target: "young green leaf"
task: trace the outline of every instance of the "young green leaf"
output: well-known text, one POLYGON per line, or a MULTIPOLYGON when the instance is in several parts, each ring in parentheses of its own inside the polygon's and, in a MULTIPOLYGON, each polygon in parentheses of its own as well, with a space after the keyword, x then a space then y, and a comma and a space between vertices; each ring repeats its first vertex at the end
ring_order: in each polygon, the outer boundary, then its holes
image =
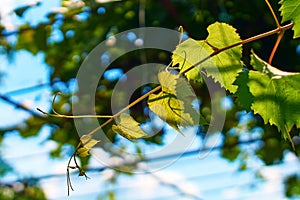
POLYGON ((294 38, 296 38, 300 37, 300 1, 294 0, 282 0, 278 3, 282 4, 279 10, 281 11, 282 21, 283 22, 285 22, 291 20, 294 24, 293 28, 294 32, 294 38))
MULTIPOLYGON (((203 41, 197 41, 193 39, 190 38, 178 45, 174 51, 173 52, 172 59, 173 65, 179 64, 180 70, 181 72, 187 69, 188 69, 196 64, 200 61, 208 57, 213 52, 211 48, 207 51, 205 47, 206 43, 203 41)), ((215 65, 211 59, 209 59, 203 64, 197 65, 196 67, 185 73, 185 75, 189 81, 200 82, 202 82, 201 69, 205 66, 215 65)))
POLYGON ((99 141, 96 140, 91 138, 92 137, 88 135, 84 135, 80 138, 81 144, 82 148, 81 146, 77 151, 78 156, 83 157, 85 157, 89 155, 89 153, 88 153, 91 149, 91 148, 95 146, 99 141))
POLYGON ((205 122, 204 118, 200 114, 199 112, 195 110, 192 106, 192 102, 196 97, 191 88, 185 79, 178 74, 173 74, 167 71, 163 71, 158 74, 158 78, 162 86, 162 91, 158 94, 152 94, 149 96, 148 103, 150 110, 153 112, 163 120, 167 122, 173 128, 180 132, 179 126, 186 127, 186 126, 199 125, 199 123, 204 124, 205 122))
POLYGON ((300 73, 295 73, 285 72, 275 68, 270 65, 258 57, 257 55, 253 54, 251 59, 251 63, 254 67, 260 71, 249 71, 249 80, 248 84, 250 91, 254 97, 253 101, 252 108, 254 112, 260 114, 266 123, 275 124, 283 134, 283 138, 291 140, 289 132, 294 125, 300 128, 300 90, 299 86, 300 78, 300 73))
POLYGON ((210 58, 208 57, 214 52, 216 52, 220 49, 241 41, 239 36, 234 28, 228 24, 216 22, 207 28, 209 34, 206 40, 201 40, 197 41, 192 39, 189 39, 177 46, 177 47, 173 53, 172 58, 173 64, 179 64, 181 73, 186 70, 195 65, 196 65, 193 69, 185 73, 186 77, 191 81, 202 82, 201 71, 205 69, 207 76, 211 76, 225 88, 231 92, 235 93, 237 89, 237 85, 232 85, 238 75, 238 73, 242 71, 243 63, 239 60, 242 56, 242 46, 237 46, 232 48, 224 51, 210 58), (200 61, 206 59, 202 64, 196 64, 200 61))
POLYGON ((150 110, 160 117, 162 120, 166 121, 169 125, 175 129, 180 132, 178 125, 182 122, 188 122, 186 123, 193 122, 191 118, 188 114, 184 115, 182 114, 183 106, 183 102, 178 100, 175 95, 170 94, 166 94, 162 92, 158 93, 160 94, 153 94, 149 96, 148 105, 149 103, 150 110))
POLYGON ((139 123, 132 118, 129 114, 124 113, 120 115, 116 120, 118 120, 118 125, 114 125, 112 126, 112 130, 117 133, 128 139, 136 139, 141 138, 147 135, 141 128, 139 123))
POLYGON ((166 93, 173 94, 175 95, 176 93, 176 88, 177 82, 180 76, 179 74, 173 74, 167 71, 162 71, 158 73, 158 79, 162 87, 162 91, 166 93))

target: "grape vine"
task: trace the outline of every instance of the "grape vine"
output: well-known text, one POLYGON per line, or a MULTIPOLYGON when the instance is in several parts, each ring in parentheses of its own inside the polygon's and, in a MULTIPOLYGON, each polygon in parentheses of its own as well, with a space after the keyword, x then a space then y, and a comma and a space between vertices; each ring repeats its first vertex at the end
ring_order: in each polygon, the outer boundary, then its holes
MULTIPOLYGON (((255 114, 259 114, 263 119, 265 124, 275 125, 282 134, 283 138, 289 141, 294 149, 290 133, 293 127, 300 128, 300 90, 298 85, 300 81, 300 73, 293 73, 280 70, 271 65, 273 59, 279 44, 286 30, 293 29, 294 33, 294 39, 300 37, 300 2, 292 0, 280 0, 281 5, 280 10, 282 18, 282 23, 292 21, 287 24, 280 24, 274 11, 267 0, 266 1, 277 27, 274 29, 251 37, 246 39, 241 39, 235 28, 228 24, 224 23, 216 22, 210 25, 207 29, 208 35, 206 39, 202 40, 195 40, 191 38, 178 44, 172 55, 172 61, 165 71, 161 71, 158 75, 159 85, 137 99, 113 116, 101 115, 92 117, 103 118, 108 119, 98 127, 80 138, 80 142, 70 159, 67 167, 68 181, 68 188, 73 189, 69 176, 70 169, 79 169, 79 175, 87 177, 84 172, 76 162, 75 156, 83 157, 87 156, 90 149, 99 142, 92 138, 93 134, 115 120, 116 124, 112 126, 112 131, 130 140, 141 138, 147 135, 141 128, 139 123, 131 116, 125 112, 141 101, 147 99, 149 109, 176 130, 180 132, 179 126, 185 127, 190 126, 198 126, 208 123, 203 115, 199 111, 192 107, 192 100, 195 95, 185 79, 196 84, 204 84, 202 76, 210 77, 217 82, 231 94, 237 97, 236 101, 248 110, 252 110, 255 114), (252 51, 250 61, 252 68, 246 65, 241 61, 243 45, 278 33, 278 36, 268 61, 264 61, 252 51), (76 166, 70 166, 71 159, 74 159, 76 166)), ((70 116, 62 115, 54 111, 50 116, 68 118, 90 117, 92 116, 70 116)))

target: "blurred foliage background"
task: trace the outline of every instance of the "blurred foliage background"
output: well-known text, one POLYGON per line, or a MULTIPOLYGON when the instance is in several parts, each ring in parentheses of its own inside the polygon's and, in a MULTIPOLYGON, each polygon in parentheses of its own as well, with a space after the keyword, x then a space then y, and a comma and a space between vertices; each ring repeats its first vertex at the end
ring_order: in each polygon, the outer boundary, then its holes
MULTIPOLYGON (((63 87, 56 87, 58 82, 64 87, 64 94, 55 100, 54 107, 61 114, 72 115, 71 96, 75 95, 71 89, 71 85, 81 64, 91 50, 101 42, 117 33, 139 27, 154 26, 177 30, 179 26, 183 26, 185 33, 190 37, 197 39, 203 39, 207 37, 206 27, 217 21, 229 23, 236 28, 242 39, 276 28, 275 22, 265 2, 261 0, 244 1, 238 0, 163 0, 159 1, 133 0, 114 1, 88 0, 78 1, 62 0, 61 7, 47 15, 47 20, 33 26, 26 24, 20 26, 13 33, 0 24, 0 38, 1 54, 13 59, 15 53, 21 50, 29 51, 34 55, 42 52, 45 56, 45 61, 51 69, 51 75, 48 80, 52 85, 53 96, 63 87), (17 34, 17 42, 11 43, 7 38, 12 34, 17 34)), ((256 155, 266 166, 282 162, 284 154, 288 151, 296 155, 300 154, 299 130, 293 129, 292 136, 295 143, 296 151, 291 151, 291 145, 282 138, 276 127, 265 125, 260 117, 253 114, 236 103, 227 111, 226 121, 222 135, 224 136, 222 151, 222 156, 231 161, 240 160, 240 170, 247 170, 247 157, 256 155), (262 143, 252 152, 248 152, 240 144, 246 136, 253 139, 252 134, 260 130, 259 139, 262 143), (244 114, 251 115, 250 119, 243 124, 239 123, 244 114)), ((44 126, 51 126, 51 135, 48 139, 56 142, 59 146, 50 153, 52 157, 65 159, 72 153, 79 140, 73 121, 69 119, 47 117, 34 113, 20 126, 5 127, 0 130, 0 143, 2 137, 10 131, 15 130, 24 138, 37 135, 44 126), (70 147, 69 154, 62 151, 65 146, 70 147)), ((145 62, 169 64, 171 55, 167 52, 150 49, 130 52, 112 64, 108 70, 116 69, 125 72, 132 68, 145 62)), ((292 39, 292 31, 287 31, 274 58, 273 65, 285 71, 300 71, 300 58, 298 49, 299 41, 292 39)), ((14 199, 46 199, 42 191, 37 187, 38 183, 24 183, 20 189, 7 185, 0 188, 0 199, 11 199, 11 193, 15 193, 14 199)), ((113 88, 117 80, 112 80, 101 77, 96 95, 96 113, 101 114, 110 114, 110 99, 113 88)), ((261 57, 267 61, 276 40, 276 35, 244 45, 243 60, 247 68, 251 68, 249 61, 249 53, 252 48, 261 57)), ((208 94, 205 86, 192 85, 198 94, 201 101, 201 112, 210 114, 210 99, 208 94)), ((300 195, 300 178, 295 175, 286 179, 286 196, 300 195)), ((139 122, 146 122, 148 115, 143 108, 144 102, 134 107, 130 112, 139 122)), ((164 128, 159 134, 147 139, 148 145, 163 145, 163 137, 165 133, 164 128)), ((111 130, 111 124, 105 127, 106 135, 114 142, 119 140, 111 130)), ((17 8, 14 12, 21 18, 32 6, 17 8)), ((4 161, 0 165, 0 176, 10 172, 4 161)), ((274 0, 271 3, 278 17, 280 17, 278 1, 274 0)), ((199 127, 198 135, 201 139, 205 134, 205 127, 199 127)), ((142 88, 133 95, 132 100, 137 99, 141 94, 142 88)), ((86 168, 90 159, 81 159, 81 164, 86 168)), ((121 152, 109 152, 110 153, 122 157, 121 152)), ((136 148, 137 153, 143 150, 136 148)), ((134 170, 135 166, 131 166, 130 170, 134 170)), ((235 96, 229 97, 235 101, 235 96)))

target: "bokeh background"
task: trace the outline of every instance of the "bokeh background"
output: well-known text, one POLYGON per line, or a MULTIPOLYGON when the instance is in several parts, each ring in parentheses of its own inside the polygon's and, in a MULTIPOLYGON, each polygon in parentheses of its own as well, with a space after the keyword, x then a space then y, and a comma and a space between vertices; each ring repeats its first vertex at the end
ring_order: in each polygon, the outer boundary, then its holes
MULTIPOLYGON (((113 38, 114 34, 134 28, 152 26, 177 30, 180 25, 184 28, 184 38, 204 39, 207 35, 206 27, 216 21, 227 22, 236 28, 242 39, 276 28, 275 22, 265 2, 261 0, 244 1, 238 0, 165 0, 158 1, 134 0, 72 0, 34 1, 1 0, 0 5, 0 151, 0 199, 144 199, 279 199, 296 198, 300 196, 299 161, 299 130, 295 129, 291 133, 297 149, 292 152, 290 144, 283 139, 275 127, 264 124, 261 118, 246 110, 235 102, 235 97, 229 95, 220 102, 227 113, 226 121, 222 133, 216 133, 210 136, 202 153, 210 153, 203 157, 199 158, 200 149, 204 147, 205 127, 192 127, 184 130, 186 140, 195 137, 189 149, 178 148, 144 161, 128 165, 135 157, 124 157, 121 151, 110 151, 104 147, 94 149, 94 153, 113 166, 118 166, 117 170, 97 161, 93 156, 78 160, 90 178, 86 180, 75 172, 71 177, 74 190, 67 196, 66 170, 68 160, 79 140, 73 121, 69 119, 47 117, 38 112, 36 107, 51 113, 52 106, 60 113, 72 115, 72 96, 76 95, 76 74, 81 64, 91 50, 102 41, 113 38), (142 173, 149 167, 161 166, 171 161, 170 165, 151 173, 142 173), (52 105, 53 96, 58 92, 63 92, 52 105)), ((110 97, 115 84, 125 72, 137 65, 150 62, 166 64, 170 63, 170 53, 153 49, 146 49, 129 53, 112 63, 100 80, 96 95, 96 113, 101 114, 110 114, 110 97)), ((147 124, 148 111, 143 108, 145 101, 133 108, 130 112, 138 121, 159 130, 159 134, 136 143, 131 142, 113 133, 110 125, 105 128, 106 135, 124 150, 142 154, 168 146, 178 133, 158 120, 147 124)), ((292 32, 287 31, 274 58, 273 65, 285 71, 300 71, 300 51, 299 40, 292 40, 292 32)), ((276 39, 275 35, 264 39, 245 45, 242 58, 246 67, 251 68, 249 61, 249 53, 252 48, 261 57, 267 61, 276 39)), ((210 111, 210 99, 205 86, 193 85, 201 103, 201 111, 209 115, 210 111)), ((133 44, 140 44, 142 40, 138 35, 130 34, 126 39, 133 44)), ((136 99, 152 85, 148 85, 135 92, 132 99, 136 99)), ((269 0, 280 20, 278 0, 269 0)), ((109 61, 109 55, 103 54, 99 58, 102 62, 109 61)))

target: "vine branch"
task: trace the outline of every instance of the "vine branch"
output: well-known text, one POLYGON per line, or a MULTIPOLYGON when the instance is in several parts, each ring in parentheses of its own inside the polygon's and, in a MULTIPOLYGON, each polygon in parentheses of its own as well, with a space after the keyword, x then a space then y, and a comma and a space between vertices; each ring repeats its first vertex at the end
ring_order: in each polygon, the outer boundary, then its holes
MULTIPOLYGON (((260 39, 274 34, 279 33, 280 38, 282 34, 283 36, 284 31, 293 27, 295 25, 292 23, 286 25, 277 27, 277 28, 267 32, 248 38, 241 41, 225 47, 219 49, 215 48, 213 53, 188 68, 181 72, 181 74, 184 74, 191 70, 200 64, 204 63, 206 61, 212 57, 222 52, 235 47, 241 45, 255 41, 260 39)), ((87 132, 87 136, 91 136, 99 130, 110 123, 112 121, 121 114, 135 105, 155 92, 159 91, 162 87, 163 86, 159 85, 147 93, 143 95, 118 112, 112 116, 104 116, 108 118, 106 121, 96 128, 88 133, 87 132)), ((72 156, 70 157, 67 168, 67 176, 68 194, 69 196, 69 191, 73 189, 70 178, 70 169, 79 169, 79 175, 87 177, 84 170, 82 170, 78 164, 77 165, 76 158, 77 150, 81 147, 82 143, 81 141, 80 141, 76 148, 76 149, 72 156), (72 158, 73 160, 74 158, 75 166, 70 166, 72 158)), ((54 111, 55 115, 49 115, 51 116, 67 118, 78 118, 87 117, 85 116, 69 116, 61 115, 55 112, 54 111)), ((281 38, 279 39, 278 39, 275 45, 276 48, 273 49, 275 52, 281 38)), ((45 113, 39 109, 39 111, 43 112, 44 114, 48 114, 46 113, 45 113)), ((100 116, 97 117, 100 118, 100 116)))
POLYGON ((120 115, 124 112, 132 107, 150 95, 157 91, 161 89, 161 85, 158 86, 147 93, 143 95, 131 103, 127 106, 111 117, 106 121, 102 124, 93 130, 88 133, 87 135, 90 136, 92 135, 99 130, 108 124, 114 119, 120 115))
MULTIPOLYGON (((290 22, 290 24, 285 25, 264 33, 248 38, 223 48, 217 49, 212 53, 208 56, 181 72, 181 74, 184 74, 196 67, 198 65, 203 63, 212 57, 224 51, 235 47, 241 45, 255 41, 263 38, 286 30, 292 28, 294 24, 290 22)), ((124 112, 132 107, 147 97, 155 92, 160 90, 162 86, 157 86, 157 87, 153 89, 147 93, 143 95, 131 103, 113 116, 109 116, 109 119, 99 126, 93 130, 86 134, 89 136, 93 135, 96 132, 108 124, 113 120, 124 112)))
POLYGON ((271 65, 273 58, 276 52, 282 38, 283 38, 284 32, 285 31, 280 31, 280 32, 278 36, 275 44, 273 48, 269 58, 268 63, 271 65))
MULTIPOLYGON (((281 32, 280 30, 278 37, 274 46, 271 53, 269 58, 268 63, 271 64, 274 56, 281 40, 282 39, 284 34, 284 30, 282 30, 281 32)), ((281 26, 277 17, 274 10, 268 0, 265 0, 266 3, 271 12, 274 19, 277 27, 280 28, 281 26)))

